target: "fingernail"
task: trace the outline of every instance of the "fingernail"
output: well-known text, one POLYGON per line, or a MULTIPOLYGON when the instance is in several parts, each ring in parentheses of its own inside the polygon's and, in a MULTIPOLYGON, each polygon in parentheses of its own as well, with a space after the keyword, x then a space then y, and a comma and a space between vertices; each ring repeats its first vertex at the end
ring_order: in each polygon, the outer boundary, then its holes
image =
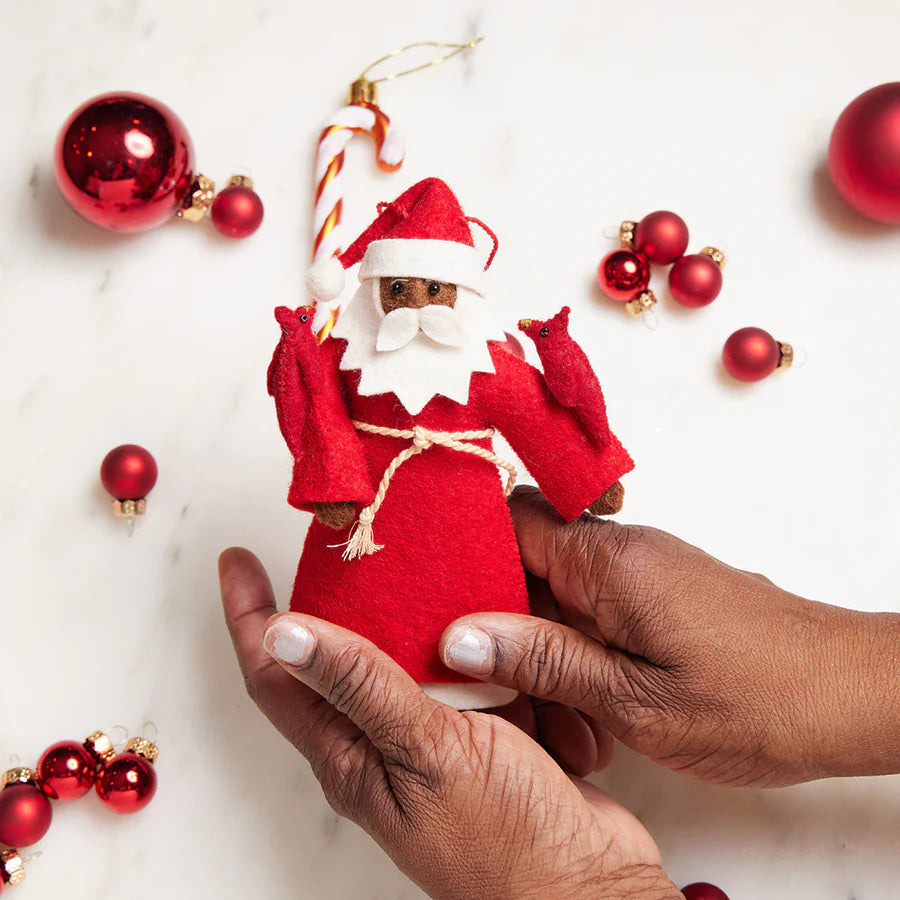
POLYGON ((487 633, 474 627, 465 626, 457 629, 450 635, 445 652, 447 665, 456 670, 467 674, 483 676, 491 673, 494 666, 494 660, 493 643, 487 633))
POLYGON ((304 626, 284 620, 279 620, 272 624, 266 631, 263 642, 265 650, 281 661, 292 666, 304 666, 310 661, 315 647, 315 639, 312 633, 304 626))

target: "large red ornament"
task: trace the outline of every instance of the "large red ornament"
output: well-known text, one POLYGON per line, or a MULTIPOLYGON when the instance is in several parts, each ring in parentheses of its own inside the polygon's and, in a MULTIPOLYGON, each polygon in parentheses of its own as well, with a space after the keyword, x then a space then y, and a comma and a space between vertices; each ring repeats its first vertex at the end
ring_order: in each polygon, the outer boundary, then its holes
POLYGON ((633 247, 652 263, 665 265, 673 262, 684 254, 688 246, 689 236, 687 225, 681 217, 671 211, 661 210, 649 214, 637 223, 633 230, 633 247))
POLYGON ((177 213, 192 187, 194 160, 193 145, 184 124, 172 110, 157 100, 137 93, 115 92, 93 98, 74 111, 60 131, 55 148, 54 163, 57 182, 64 197, 76 212, 95 225, 115 231, 140 232, 161 224, 177 213))
POLYGON ((264 210, 262 202, 258 195, 253 189, 252 181, 244 176, 232 176, 224 189, 214 198, 210 211, 210 216, 215 227, 224 235, 234 238, 247 237, 258 229, 263 220, 264 210))
POLYGON ((722 284, 721 267, 725 259, 720 251, 707 247, 700 253, 683 256, 675 262, 669 273, 669 286, 673 298, 682 305, 692 308, 703 307, 715 300, 721 290, 722 284))
POLYGON ((116 447, 108 453, 101 464, 100 475, 104 488, 117 500, 139 500, 145 498, 156 482, 158 474, 157 464, 149 451, 137 445, 127 444, 116 447))
POLYGON ((158 752, 156 745, 142 738, 133 738, 128 741, 125 751, 117 756, 101 771, 96 784, 97 793, 106 806, 118 814, 129 814, 141 810, 151 801, 156 791, 157 777, 154 765, 158 752))
POLYGON ((37 773, 41 787, 50 798, 64 801, 78 799, 89 791, 94 784, 97 768, 97 761, 91 755, 83 744, 73 741, 63 741, 53 745, 45 751, 38 762, 37 773))
POLYGON ((720 889, 708 883, 693 883, 681 889, 686 900, 729 900, 728 896, 720 889))
POLYGON ((779 342, 763 329, 755 327, 746 327, 734 332, 727 340, 724 346, 722 357, 725 368, 732 376, 741 381, 752 382, 763 379, 780 367, 787 368, 793 362, 793 348, 788 344, 779 342))
POLYGON ((828 153, 828 166, 834 185, 846 201, 861 214, 877 221, 894 224, 900 223, 900 82, 891 82, 872 88, 854 99, 840 115, 832 132, 828 153))
POLYGON ((52 808, 49 798, 35 785, 33 773, 26 769, 14 769, 4 774, 3 779, 5 785, 0 794, 0 843, 15 847, 25 847, 34 844, 44 836, 49 828, 52 820, 52 808))
POLYGON ((648 287, 650 276, 650 269, 646 257, 633 250, 624 248, 615 250, 605 255, 598 266, 597 275, 598 283, 605 294, 612 299, 621 302, 627 302, 633 299, 648 287))

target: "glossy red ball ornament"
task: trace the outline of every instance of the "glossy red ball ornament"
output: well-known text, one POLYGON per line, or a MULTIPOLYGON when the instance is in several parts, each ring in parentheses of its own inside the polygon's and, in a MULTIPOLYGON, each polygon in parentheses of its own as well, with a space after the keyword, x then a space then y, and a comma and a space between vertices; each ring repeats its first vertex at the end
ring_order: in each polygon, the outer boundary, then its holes
POLYGON ((525 359, 525 352, 521 343, 516 336, 508 332, 504 332, 506 340, 500 344, 501 347, 521 359, 525 359))
MULTIPOLYGON (((674 299, 682 305, 693 308, 703 307, 714 301, 721 291, 722 280, 721 264, 716 262, 711 253, 704 252, 683 256, 675 262, 669 273, 669 288, 674 299)), ((711 252, 719 253, 709 248, 711 252)))
POLYGON ((665 265, 673 262, 684 254, 688 246, 689 236, 687 225, 681 217, 671 211, 661 210, 648 214, 636 224, 633 234, 633 247, 652 263, 665 265))
POLYGON ((108 453, 101 464, 100 475, 104 487, 116 500, 136 500, 143 499, 155 485, 158 474, 157 464, 149 451, 137 445, 127 444, 116 447, 108 453))
POLYGON ((872 88, 854 99, 840 115, 832 132, 828 153, 829 172, 836 189, 851 206, 863 215, 880 222, 895 224, 900 222, 900 82, 891 82, 872 88))
POLYGON ((605 294, 612 299, 621 302, 629 302, 648 287, 650 276, 650 266, 645 256, 631 249, 617 249, 605 255, 598 266, 597 275, 598 283, 605 294))
POLYGON ((262 222, 264 213, 262 201, 253 189, 252 180, 243 176, 231 176, 225 188, 214 198, 210 211, 210 216, 215 227, 224 235, 234 238, 244 238, 255 232, 262 222))
POLYGON ((128 814, 136 812, 147 806, 155 794, 157 785, 157 777, 154 765, 158 751, 155 745, 143 738, 132 738, 126 745, 126 750, 117 756, 101 770, 96 783, 97 793, 106 806, 117 813, 128 814))
POLYGON ((793 350, 791 345, 779 342, 763 329, 755 327, 746 327, 734 332, 727 340, 723 349, 722 360, 727 371, 738 380, 752 382, 763 379, 780 367, 787 368, 793 360, 793 350))
POLYGON ((33 783, 16 782, 7 785, 0 793, 0 843, 15 847, 27 847, 39 841, 49 829, 52 819, 52 808, 49 798, 33 783))
POLYGON ((192 186, 194 159, 193 145, 184 124, 172 110, 157 100, 137 93, 114 92, 92 98, 73 112, 60 131, 55 148, 54 163, 57 182, 64 197, 76 212, 95 225, 114 231, 133 232, 148 230, 170 219, 181 207, 192 186))
POLYGON ((708 883, 693 883, 681 889, 686 900, 729 900, 728 896, 720 889, 708 883))
POLYGON ((66 801, 80 798, 93 787, 96 775, 97 764, 83 744, 73 741, 63 741, 53 745, 45 751, 38 762, 37 775, 42 789, 50 798, 66 801))

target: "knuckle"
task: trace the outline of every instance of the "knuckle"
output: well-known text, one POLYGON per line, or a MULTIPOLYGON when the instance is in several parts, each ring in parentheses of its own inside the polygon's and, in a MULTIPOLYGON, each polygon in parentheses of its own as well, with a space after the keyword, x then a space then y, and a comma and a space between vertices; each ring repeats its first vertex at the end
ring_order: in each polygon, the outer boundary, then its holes
POLYGON ((339 651, 326 662, 323 674, 323 680, 327 688, 329 702, 353 719, 363 707, 383 708, 384 704, 379 704, 377 669, 374 663, 363 650, 357 647, 350 647, 339 651))

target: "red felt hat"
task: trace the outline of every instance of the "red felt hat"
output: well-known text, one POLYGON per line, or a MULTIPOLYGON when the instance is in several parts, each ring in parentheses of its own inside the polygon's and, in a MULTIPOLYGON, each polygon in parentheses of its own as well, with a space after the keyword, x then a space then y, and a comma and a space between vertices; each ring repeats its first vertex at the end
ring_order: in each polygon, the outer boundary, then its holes
POLYGON ((441 179, 430 177, 412 186, 391 203, 378 205, 379 215, 351 246, 339 256, 318 262, 309 269, 307 279, 308 292, 317 300, 327 302, 338 296, 343 289, 346 269, 360 262, 359 280, 386 277, 420 277, 463 286, 482 294, 483 273, 489 267, 497 248, 496 236, 479 220, 465 216, 455 195, 441 179), (469 222, 475 222, 491 236, 494 246, 485 264, 474 245, 469 222))

